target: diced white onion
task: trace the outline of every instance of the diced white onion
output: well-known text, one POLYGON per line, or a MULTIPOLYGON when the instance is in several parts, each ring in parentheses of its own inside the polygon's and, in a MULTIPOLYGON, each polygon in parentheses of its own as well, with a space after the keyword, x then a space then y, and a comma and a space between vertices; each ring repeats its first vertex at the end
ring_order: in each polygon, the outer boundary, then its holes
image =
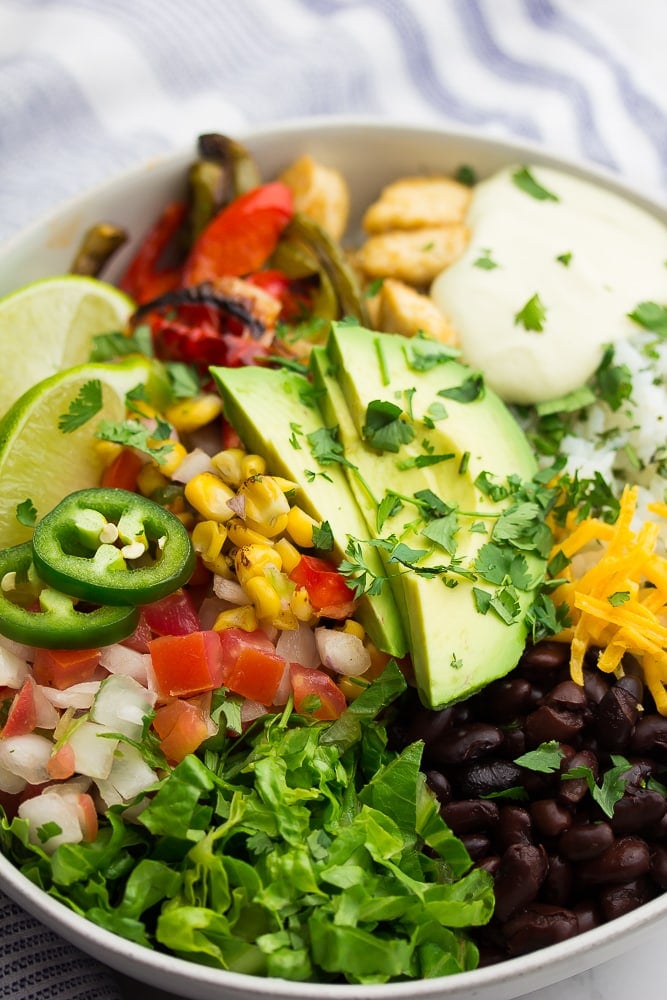
POLYGON ((54 730, 58 723, 60 718, 60 713, 44 694, 44 689, 33 682, 33 694, 35 710, 35 729, 54 730))
POLYGON ((142 653, 121 644, 115 644, 102 649, 100 662, 103 667, 113 674, 127 675, 143 685, 147 686, 147 665, 150 660, 150 654, 142 653))
POLYGON ((281 706, 286 704, 292 691, 289 663, 286 663, 281 680, 277 688, 274 698, 273 704, 276 706, 281 706))
POLYGON ((34 648, 12 640, 4 636, 0 635, 0 647, 14 654, 23 660, 30 662, 34 660, 35 651, 34 648))
POLYGON ((297 629, 286 629, 281 632, 276 643, 276 651, 290 663, 296 663, 306 668, 310 669, 318 667, 321 662, 313 629, 301 623, 297 629))
POLYGON ((234 606, 227 601, 223 601, 216 597, 206 597, 202 602, 199 608, 198 613, 199 620, 202 630, 208 630, 212 629, 215 622, 220 614, 234 606))
POLYGON ((0 687, 8 687, 16 690, 20 689, 30 673, 30 668, 26 659, 15 652, 0 645, 0 687))
MULTIPOLYGON (((102 682, 91 708, 90 715, 91 721, 99 724, 112 732, 119 732, 131 739, 140 740, 143 729, 143 720, 155 705, 156 695, 131 677, 120 674, 112 674, 102 682)), ((103 778, 107 775, 97 775, 103 778)))
POLYGON ((350 633, 320 627, 315 630, 317 648, 323 664, 334 672, 348 676, 358 676, 364 673, 370 666, 370 654, 358 637, 350 633))
POLYGON ((101 681, 89 681, 79 683, 61 691, 54 688, 37 685, 49 702, 58 708, 89 709, 100 687, 101 681))
POLYGON ((84 721, 75 728, 67 741, 73 750, 75 762, 74 767, 76 772, 87 775, 95 779, 108 777, 114 762, 114 756, 118 746, 118 740, 103 735, 111 731, 106 727, 91 721, 84 721))
POLYGON ((80 816, 75 796, 62 796, 47 790, 41 794, 28 799, 19 804, 18 815, 29 822, 29 838, 32 843, 41 846, 48 854, 53 853, 58 846, 65 843, 79 843, 83 838, 80 816), (54 824, 61 829, 44 842, 39 835, 39 830, 47 824, 54 824))
POLYGON ((34 733, 29 733, 0 740, 0 767, 33 785, 45 783, 50 779, 46 768, 47 763, 50 758, 54 745, 50 739, 34 733))
POLYGON ((146 763, 138 750, 134 747, 120 744, 111 771, 107 779, 98 779, 97 784, 100 794, 108 806, 119 802, 126 803, 132 800, 139 794, 149 788, 157 779, 157 774, 146 763))
POLYGON ((0 791, 11 794, 17 794, 23 791, 26 786, 26 779, 15 774, 0 763, 0 791))
POLYGON ((182 483, 187 483, 197 475, 206 472, 215 473, 215 468, 209 455, 202 448, 195 448, 192 452, 188 453, 178 466, 171 476, 171 480, 182 483))
POLYGON ((241 721, 243 725, 247 724, 268 713, 268 708, 261 703, 247 698, 241 705, 241 721))
POLYGON ((220 599, 234 605, 243 605, 249 603, 247 595, 239 583, 235 580, 228 579, 216 574, 213 580, 213 589, 216 596, 220 599))

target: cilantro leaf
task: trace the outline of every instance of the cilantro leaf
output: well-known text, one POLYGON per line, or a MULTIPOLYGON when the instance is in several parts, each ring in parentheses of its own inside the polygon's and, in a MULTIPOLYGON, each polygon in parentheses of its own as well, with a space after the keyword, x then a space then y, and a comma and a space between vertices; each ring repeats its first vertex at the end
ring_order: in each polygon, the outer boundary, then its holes
POLYGON ((559 201, 558 196, 541 185, 525 165, 515 171, 512 175, 512 179, 515 185, 525 193, 537 200, 559 201))
POLYGON ((624 364, 617 365, 613 364, 615 354, 613 345, 609 345, 605 350, 601 361, 593 377, 593 387, 596 395, 614 411, 619 409, 625 400, 630 398, 632 391, 632 374, 628 366, 624 364))
POLYGON ((591 769, 585 766, 574 767, 561 776, 563 780, 571 780, 577 778, 584 778, 594 800, 609 818, 613 817, 615 804, 624 796, 627 782, 623 775, 627 773, 631 766, 630 761, 619 755, 611 755, 611 759, 614 766, 604 773, 600 785, 596 782, 595 777, 591 769))
POLYGON ((333 533, 329 522, 325 520, 319 525, 314 526, 312 532, 312 538, 314 547, 323 551, 332 551, 334 542, 333 533))
POLYGON ((436 341, 414 338, 405 350, 406 361, 409 367, 416 371, 427 371, 440 364, 444 364, 460 356, 460 351, 455 348, 445 346, 436 341))
POLYGON ((458 517, 456 511, 451 511, 444 516, 435 518, 429 521, 421 530, 421 534, 438 545, 450 555, 455 555, 457 547, 457 542, 455 537, 460 528, 458 517))
POLYGON ((608 603, 614 607, 621 606, 630 600, 630 591, 618 591, 608 596, 608 603))
POLYGON ((555 257, 556 261, 560 263, 565 267, 569 267, 572 259, 572 252, 566 252, 555 257))
POLYGON ((514 316, 514 324, 517 325, 521 324, 527 331, 543 332, 546 318, 546 309, 537 292, 523 306, 514 316))
POLYGON ((397 495, 387 492, 378 506, 376 518, 377 531, 380 532, 386 520, 394 516, 403 508, 403 502, 397 495))
POLYGON ((457 170, 455 174, 455 179, 462 184, 469 187, 473 187, 477 182, 477 174, 474 168, 467 164, 462 164, 457 170))
POLYGON ((169 380, 173 399, 183 399, 190 398, 197 395, 201 388, 201 380, 195 367, 181 362, 167 362, 165 366, 169 380))
POLYGON ((450 453, 437 454, 424 454, 411 457, 397 462, 398 469, 403 471, 412 468, 423 468, 441 463, 441 462, 448 461, 456 457, 454 452, 450 453))
POLYGON ((516 764, 527 769, 543 773, 553 773, 559 770, 561 761, 565 756, 558 741, 552 740, 550 741, 541 743, 535 750, 529 751, 514 760, 516 764))
POLYGON ((164 462, 173 450, 172 444, 159 445, 153 442, 165 441, 170 437, 171 427, 163 421, 157 420, 157 428, 150 430, 138 420, 130 418, 126 420, 117 422, 106 420, 101 422, 95 435, 102 440, 106 440, 129 447, 135 447, 149 454, 160 464, 164 462))
POLYGON ((136 327, 131 336, 121 332, 111 332, 94 335, 91 340, 92 345, 88 360, 92 362, 105 362, 136 353, 151 357, 153 353, 152 335, 149 327, 143 324, 136 327))
POLYGON ((655 333, 662 337, 667 337, 667 307, 663 306, 651 301, 645 301, 638 304, 634 310, 628 314, 629 318, 645 329, 655 333))
POLYGON ((483 248, 480 253, 480 256, 473 262, 473 266, 485 270, 492 270, 498 268, 499 266, 496 261, 493 260, 491 254, 492 252, 490 248, 483 248))
POLYGON ((351 467, 351 463, 345 458, 343 446, 338 439, 338 426, 319 428, 305 436, 313 456, 321 465, 339 464, 351 467))
POLYGON ((37 517, 37 510, 30 498, 27 498, 16 506, 16 520, 22 525, 26 527, 34 527, 37 517))
POLYGON ((100 379, 93 379, 83 384, 77 395, 71 402, 66 413, 60 415, 58 422, 58 428, 64 433, 71 433, 85 424, 95 416, 102 409, 102 385, 100 379))
POLYGON ((365 422, 362 431, 364 437, 372 447, 382 451, 398 452, 401 446, 412 441, 415 436, 415 430, 411 423, 407 422, 404 414, 400 407, 388 401, 374 400, 367 407, 365 422))
POLYGON ((469 376, 458 386, 440 390, 438 391, 437 395, 463 403, 469 403, 484 397, 485 391, 484 379, 482 373, 474 373, 469 376))

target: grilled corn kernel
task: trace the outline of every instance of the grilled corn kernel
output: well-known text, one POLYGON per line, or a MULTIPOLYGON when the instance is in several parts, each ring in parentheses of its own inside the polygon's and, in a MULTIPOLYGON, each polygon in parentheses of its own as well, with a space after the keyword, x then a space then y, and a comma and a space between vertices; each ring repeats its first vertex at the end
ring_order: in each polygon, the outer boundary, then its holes
POLYGON ((209 472, 203 472, 193 477, 185 486, 185 496, 188 501, 204 518, 224 523, 234 517, 234 512, 228 505, 228 501, 234 497, 234 491, 217 476, 209 472))
POLYGON ((243 586, 246 593, 252 602, 258 619, 265 622, 270 622, 281 613, 281 602, 279 597, 269 580, 262 576, 254 576, 245 581, 243 586))
POLYGON ((275 548, 267 544, 243 546, 237 550, 235 560, 235 566, 236 574, 240 584, 244 587, 248 580, 256 576, 264 576, 270 567, 281 571, 282 565, 281 559, 275 548))
POLYGON ((238 487, 244 478, 242 474, 242 462, 246 455, 245 450, 238 448, 230 448, 219 452, 212 456, 211 460, 221 479, 231 486, 238 487))
POLYGON ((290 599, 290 609, 298 620, 305 623, 311 620, 314 614, 314 610, 305 588, 296 588, 290 599))
POLYGON ((264 457, 254 454, 244 454, 241 463, 241 471, 243 480, 256 476, 262 476, 266 470, 266 463, 264 457))
POLYGON ((280 613, 272 619, 271 624, 280 631, 295 631, 299 626, 299 621, 290 609, 281 607, 280 613))
POLYGON ((275 548, 281 558, 283 571, 288 574, 294 569, 301 559, 301 555, 294 545, 285 537, 278 539, 275 543, 275 548))
POLYGON ((286 530, 293 542, 297 545, 303 548, 308 548, 313 546, 313 529, 318 526, 317 522, 298 506, 290 507, 287 519, 286 530))
POLYGON ((284 494, 288 495, 293 494, 299 489, 299 485, 291 480, 278 476, 273 476, 274 481, 284 494))
POLYGON ((238 496, 243 497, 245 504, 245 518, 250 527, 267 537, 273 537, 285 530, 287 516, 290 508, 287 499, 272 477, 257 475, 244 480, 238 490, 238 496))
POLYGON ((240 628, 246 631, 255 631, 258 627, 258 620, 253 606, 249 604, 228 609, 220 613, 213 624, 213 629, 217 631, 222 631, 229 628, 240 628))
POLYGON ((222 551, 218 556, 210 560, 204 560, 205 567, 215 574, 226 579, 236 579, 233 561, 230 556, 222 551))
POLYGON ((165 453, 164 457, 159 464, 159 468, 163 475, 170 476, 174 473, 187 454, 187 450, 180 442, 170 438, 164 441, 156 441, 151 439, 150 443, 157 447, 160 446, 169 446, 169 451, 165 453))
POLYGON ((178 401, 170 406, 165 411, 165 416, 169 423, 180 433, 190 433, 205 426, 219 416, 222 411, 222 400, 217 394, 209 393, 178 401))
POLYGON ((228 522, 227 527, 229 539, 236 546, 241 547, 255 544, 266 545, 266 544, 273 545, 272 542, 260 533, 252 530, 239 518, 236 517, 228 522))
POLYGON ((109 466, 115 460, 122 450, 122 445, 109 441, 97 440, 94 445, 95 451, 104 467, 109 466))
POLYGON ((208 563, 214 561, 220 554, 227 537, 227 529, 223 524, 210 520, 197 523, 191 533, 191 538, 194 549, 201 555, 203 562, 208 563))
POLYGON ((140 470, 137 477, 137 483, 139 490, 144 496, 149 497, 156 490, 162 488, 167 485, 169 481, 165 475, 160 471, 160 467, 153 460, 144 464, 140 470))
POLYGON ((351 619, 347 619, 342 629, 343 632, 353 635, 363 641, 365 637, 365 630, 361 624, 351 619))

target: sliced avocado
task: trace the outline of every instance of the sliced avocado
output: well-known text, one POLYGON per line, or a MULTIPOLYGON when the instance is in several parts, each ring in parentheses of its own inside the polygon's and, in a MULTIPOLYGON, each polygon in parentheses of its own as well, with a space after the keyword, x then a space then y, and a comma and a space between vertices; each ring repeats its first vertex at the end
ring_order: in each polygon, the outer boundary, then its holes
POLYGON ((497 598, 497 587, 485 581, 477 571, 472 579, 455 569, 423 576, 423 572, 459 561, 458 570, 471 571, 478 551, 489 539, 491 528, 509 501, 492 501, 474 482, 484 472, 499 484, 507 483, 508 475, 530 480, 536 471, 534 457, 522 432, 500 399, 487 389, 466 402, 450 396, 475 396, 475 372, 444 356, 437 362, 437 345, 341 323, 334 324, 327 348, 329 377, 335 377, 340 390, 328 398, 352 448, 346 455, 359 469, 365 488, 353 470, 346 468, 347 479, 365 514, 369 531, 377 530, 377 507, 368 501, 369 491, 378 505, 392 493, 403 497, 401 508, 383 521, 381 535, 389 541, 384 553, 386 569, 404 595, 398 602, 409 641, 415 675, 422 700, 433 708, 462 699, 512 669, 522 653, 526 636, 524 616, 543 571, 543 561, 530 553, 525 554, 529 580, 524 589, 514 591, 521 611, 508 625, 489 608, 482 614, 472 590, 497 598), (433 495, 454 510, 456 533, 447 535, 447 519, 426 523, 415 500, 433 495), (382 423, 382 404, 393 404, 401 409, 390 438, 374 435, 373 411, 382 423), (438 539, 422 534, 422 529, 432 532, 434 526, 445 529, 438 539), (395 548, 400 542, 409 549, 395 548))
MULTIPOLYGON (((221 394, 225 415, 250 450, 263 455, 271 472, 299 484, 298 504, 317 521, 328 521, 334 538, 334 555, 338 563, 343 559, 348 537, 368 538, 365 520, 349 487, 341 465, 336 462, 321 464, 313 455, 307 436, 324 430, 325 426, 316 403, 316 392, 304 376, 288 370, 275 370, 254 366, 234 368, 212 367, 211 371, 221 394)), ((363 595, 359 603, 358 615, 375 646, 393 656, 402 657, 408 650, 401 620, 390 590, 385 587, 380 595, 363 595)), ((383 574, 383 563, 374 548, 363 550, 375 575, 383 574)))

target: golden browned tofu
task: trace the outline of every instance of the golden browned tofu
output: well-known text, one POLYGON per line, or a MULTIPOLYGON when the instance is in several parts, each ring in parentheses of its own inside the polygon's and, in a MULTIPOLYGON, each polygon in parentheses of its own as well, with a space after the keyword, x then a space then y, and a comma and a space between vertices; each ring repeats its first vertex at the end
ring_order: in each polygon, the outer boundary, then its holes
POLYGON ((385 279, 377 296, 377 305, 374 317, 377 329, 387 332, 398 333, 408 337, 423 333, 445 344, 454 345, 458 344, 458 337, 451 323, 428 296, 401 282, 393 279, 385 279))
POLYGON ((288 186, 293 194, 295 210, 308 216, 324 228, 335 239, 340 239, 346 229, 349 213, 349 191, 346 181, 340 172, 317 162, 309 155, 304 155, 298 159, 280 175, 280 180, 288 186))
POLYGON ((378 200, 368 208, 363 218, 364 229, 372 234, 395 229, 412 229, 431 226, 449 225, 463 222, 470 202, 471 194, 470 188, 448 177, 408 177, 395 181, 384 188, 378 200))
POLYGON ((444 269, 461 255, 468 240, 468 228, 461 224, 447 226, 431 226, 409 231, 394 231, 371 236, 355 254, 355 265, 370 279, 384 277, 395 278, 413 285, 426 286, 444 269))

